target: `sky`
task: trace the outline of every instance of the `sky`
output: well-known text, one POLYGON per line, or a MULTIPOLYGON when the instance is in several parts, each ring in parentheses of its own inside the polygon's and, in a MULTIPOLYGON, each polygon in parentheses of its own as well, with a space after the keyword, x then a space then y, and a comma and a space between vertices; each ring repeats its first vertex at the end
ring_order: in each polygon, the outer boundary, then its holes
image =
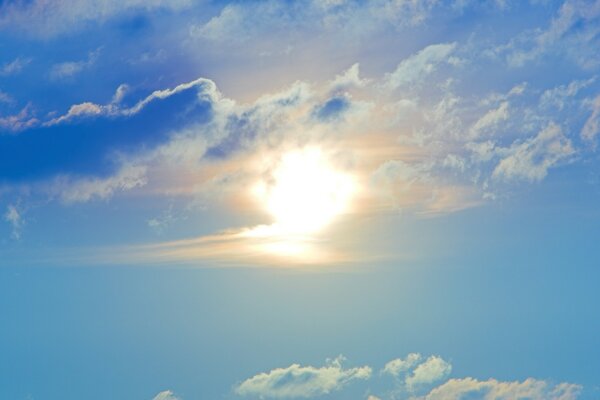
POLYGON ((168 400, 321 399, 343 400, 595 400, 600 398, 600 245, 600 0, 372 0, 239 1, 181 0, 0 0, 0 397, 15 400, 168 400))

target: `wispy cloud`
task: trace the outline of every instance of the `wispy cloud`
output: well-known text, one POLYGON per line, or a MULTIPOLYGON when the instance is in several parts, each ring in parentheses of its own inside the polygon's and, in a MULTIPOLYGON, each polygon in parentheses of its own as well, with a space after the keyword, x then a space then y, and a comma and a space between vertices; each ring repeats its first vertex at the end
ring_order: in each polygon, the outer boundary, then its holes
POLYGON ((456 43, 443 43, 428 46, 417 53, 402 61, 393 72, 386 75, 385 82, 386 87, 393 90, 405 85, 420 83, 425 78, 436 70, 440 64, 452 62, 454 59, 450 57, 457 45, 456 43))
POLYGON ((97 50, 90 52, 85 60, 75 61, 71 61, 59 63, 52 66, 49 73, 51 79, 56 80, 62 80, 74 77, 74 76, 79 74, 86 69, 89 68, 95 64, 100 54, 101 49, 97 49, 97 50))
POLYGON ((101 23, 114 17, 131 10, 141 10, 145 11, 161 9, 174 10, 181 10, 189 7, 193 3, 189 0, 176 0, 172 1, 158 0, 106 0, 99 6, 96 1, 84 0, 75 2, 62 0, 49 3, 43 0, 22 2, 5 2, 0 5, 0 29, 11 29, 17 31, 24 31, 29 34, 37 37, 48 38, 83 28, 88 25, 101 23))
POLYGON ((21 238, 22 229, 24 225, 24 219, 23 221, 22 211, 18 207, 18 206, 13 204, 9 204, 6 209, 4 216, 4 220, 11 225, 12 229, 11 237, 16 240, 21 238))
POLYGON ((6 76, 15 75, 21 72, 32 60, 31 58, 26 58, 18 57, 10 62, 4 63, 0 68, 0 76, 6 76))

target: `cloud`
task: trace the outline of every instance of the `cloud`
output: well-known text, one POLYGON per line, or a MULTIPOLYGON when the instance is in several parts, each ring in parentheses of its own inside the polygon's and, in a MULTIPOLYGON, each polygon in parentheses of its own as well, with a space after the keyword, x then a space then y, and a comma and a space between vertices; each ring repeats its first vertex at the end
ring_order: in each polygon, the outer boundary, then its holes
POLYGON ((407 357, 403 359, 399 358, 393 360, 387 363, 381 373, 383 373, 391 375, 395 377, 399 377, 401 373, 405 373, 414 367, 417 363, 421 361, 422 357, 419 353, 410 353, 407 357))
POLYGON ((413 391, 421 386, 433 383, 447 377, 452 370, 452 366, 447 362, 438 356, 431 356, 422 363, 416 366, 410 375, 406 377, 405 382, 406 386, 409 391, 413 391))
POLYGON ((512 40, 508 44, 499 47, 496 51, 507 54, 507 63, 513 67, 521 67, 545 55, 554 53, 566 55, 583 67, 590 68, 598 65, 600 59, 594 51, 598 44, 597 32, 600 19, 600 0, 565 0, 547 28, 528 31, 523 33, 512 40))
POLYGON ((544 91, 540 98, 540 106, 548 108, 554 107, 560 110, 564 109, 566 106, 568 101, 573 97, 581 90, 589 86, 596 81, 596 76, 586 80, 575 80, 566 85, 562 85, 544 91))
POLYGON ((469 398, 475 398, 483 400, 518 400, 522 399, 539 400, 574 400, 578 398, 581 390, 579 385, 564 383, 553 385, 545 381, 529 378, 522 382, 503 382, 492 379, 485 381, 480 381, 473 378, 465 378, 461 379, 451 379, 445 383, 433 389, 426 395, 417 399, 424 400, 457 400, 469 398))
POLYGON ((198 97, 212 102, 216 102, 222 97, 213 81, 204 78, 200 78, 193 81, 178 85, 173 88, 154 91, 131 107, 120 107, 120 103, 127 90, 127 85, 122 84, 117 89, 110 103, 103 105, 90 102, 85 102, 71 106, 66 114, 60 116, 52 119, 44 123, 45 126, 50 126, 75 120, 87 117, 107 116, 114 117, 123 116, 128 117, 137 114, 149 104, 157 100, 162 100, 184 91, 195 88, 198 90, 198 97))
POLYGON ((329 85, 332 92, 335 93, 343 92, 353 88, 361 88, 366 86, 369 82, 369 80, 360 78, 359 74, 360 74, 359 70, 360 68, 358 63, 354 63, 349 69, 338 75, 331 81, 329 85))
POLYGON ((570 140, 564 135, 560 126, 551 122, 547 127, 542 130, 534 137, 528 139, 520 143, 515 143, 509 148, 504 150, 507 154, 498 164, 492 173, 494 178, 508 181, 513 180, 539 181, 546 177, 549 169, 573 155, 575 151, 570 140))
POLYGON ((0 117, 0 133, 3 131, 16 132, 33 127, 39 124, 39 120, 32 115, 32 106, 29 104, 23 108, 16 114, 3 117, 0 117))
POLYGON ((80 73, 84 70, 92 66, 96 62, 98 58, 100 53, 100 48, 94 51, 89 53, 87 59, 79 61, 72 61, 60 63, 53 65, 50 70, 50 78, 54 80, 62 80, 70 78, 80 73))
POLYGON ((385 82, 386 87, 392 90, 402 86, 419 83, 426 77, 434 72, 440 64, 451 62, 450 56, 456 47, 457 43, 443 43, 439 44, 429 45, 415 54, 402 61, 393 72, 386 75, 385 82))
POLYGON ((13 100, 11 96, 7 93, 0 90, 0 103, 7 103, 9 104, 13 102, 13 100))
POLYGON ((0 68, 0 76, 6 76, 15 75, 21 72, 32 60, 31 58, 24 58, 18 57, 10 62, 3 64, 0 68))
POLYGON ((24 223, 23 216, 22 218, 22 213, 17 206, 13 204, 9 204, 4 215, 4 220, 9 223, 12 227, 11 237, 16 240, 20 239, 22 230, 24 223))
POLYGON ((504 101, 495 109, 490 110, 477 120, 474 124, 471 129, 471 136, 478 137, 482 134, 491 130, 495 130, 502 122, 509 119, 509 103, 506 101, 504 101))
POLYGON ((286 368, 278 368, 266 373, 259 374, 244 381, 235 388, 235 392, 240 395, 256 396, 267 398, 291 398, 320 396, 339 390, 355 380, 365 380, 371 377, 372 369, 367 366, 346 369, 342 368, 343 356, 332 360, 328 360, 325 366, 321 367, 304 366, 293 364, 286 368))
POLYGON ((35 37, 46 38, 80 29, 90 24, 98 24, 132 10, 145 12, 162 9, 176 11, 188 8, 192 4, 191 0, 105 0, 100 5, 97 1, 89 0, 57 0, 50 2, 43 0, 4 2, 0 4, 0 29, 8 29, 25 32, 35 37))
POLYGON ((133 165, 125 165, 114 175, 107 178, 84 178, 76 179, 65 177, 58 177, 52 184, 50 190, 58 195, 62 201, 69 204, 74 203, 86 202, 95 199, 109 199, 115 192, 126 191, 143 186, 147 183, 146 172, 146 167, 133 165))
POLYGON ((152 399, 155 400, 180 400, 179 398, 175 396, 173 392, 169 390, 167 390, 159 393, 152 399))
POLYGON ((592 112, 586 121, 582 129, 581 133, 581 137, 585 140, 589 142, 595 142, 596 137, 600 132, 600 96, 597 96, 592 104, 592 112))

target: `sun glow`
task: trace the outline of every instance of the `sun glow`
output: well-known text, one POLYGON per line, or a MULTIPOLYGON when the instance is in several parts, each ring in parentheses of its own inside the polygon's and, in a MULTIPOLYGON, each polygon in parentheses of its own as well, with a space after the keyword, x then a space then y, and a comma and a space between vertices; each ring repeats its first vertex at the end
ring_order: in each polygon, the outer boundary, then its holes
POLYGON ((284 155, 268 179, 260 183, 256 189, 256 193, 269 214, 274 218, 274 226, 278 232, 287 235, 304 235, 313 234, 321 230, 332 222, 338 216, 348 211, 351 199, 355 189, 355 183, 351 175, 335 169, 331 164, 321 149, 310 148, 291 152, 284 155))

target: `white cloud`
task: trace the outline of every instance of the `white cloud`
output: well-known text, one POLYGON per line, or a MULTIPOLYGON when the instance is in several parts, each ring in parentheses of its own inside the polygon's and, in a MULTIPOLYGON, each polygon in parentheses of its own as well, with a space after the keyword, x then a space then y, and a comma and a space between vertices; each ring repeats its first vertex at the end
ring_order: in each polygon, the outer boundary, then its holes
POLYGON ((591 142, 595 141, 596 136, 600 133, 600 96, 595 98, 592 104, 592 112, 586 121, 581 132, 581 137, 586 140, 591 142))
POLYGON ((422 357, 419 353, 410 353, 407 357, 403 359, 399 358, 393 360, 387 363, 381 373, 389 374, 395 377, 401 376, 399 375, 408 371, 421 361, 422 357))
POLYGON ((443 43, 428 46, 415 54, 402 61, 398 66, 394 72, 387 74, 385 79, 386 85, 389 89, 395 89, 402 86, 421 82, 424 78, 431 74, 437 69, 440 64, 451 61, 450 56, 456 47, 456 43, 443 43))
POLYGON ((579 385, 564 383, 553 385, 545 381, 530 378, 522 382, 503 382, 492 379, 485 381, 481 381, 471 378, 464 378, 462 379, 452 379, 430 391, 427 395, 418 399, 425 400, 458 400, 468 398, 475 398, 483 400, 519 400, 523 399, 536 400, 573 400, 578 399, 581 389, 579 385))
POLYGON ((546 177, 549 169, 560 162, 569 158, 575 151, 570 140, 563 133, 561 127, 552 123, 533 137, 521 142, 514 143, 510 148, 505 149, 506 157, 501 160, 493 171, 493 177, 498 179, 511 180, 539 181, 546 177))
POLYGON ((19 210, 17 206, 13 204, 9 204, 4 215, 4 219, 12 226, 12 230, 11 237, 16 240, 20 239, 22 230, 24 223, 22 215, 22 211, 19 210))
POLYGON ((567 101, 574 96, 581 90, 589 86, 596 81, 596 76, 586 80, 575 80, 566 85, 561 85, 552 89, 545 90, 540 98, 540 106, 545 107, 555 107, 561 110, 567 105, 567 101))
POLYGON ((343 32, 346 37, 362 36, 385 28, 417 25, 423 22, 438 3, 434 0, 413 1, 409 0, 386 0, 367 2, 355 2, 332 0, 325 2, 321 0, 313 0, 296 4, 292 3, 285 4, 275 1, 266 1, 259 3, 236 3, 227 5, 215 16, 205 23, 193 26, 189 31, 192 37, 215 42, 241 43, 267 35, 271 42, 274 32, 284 32, 288 38, 290 32, 323 32, 336 33, 343 32))
POLYGON ((341 74, 337 75, 330 83, 330 90, 333 92, 340 92, 345 91, 352 88, 360 88, 365 86, 369 83, 367 79, 361 79, 359 75, 359 64, 355 63, 347 70, 341 74))
POLYGON ((5 2, 0 7, 0 28, 24 31, 32 35, 40 37, 48 37, 53 36, 81 28, 91 23, 101 23, 109 19, 132 9, 146 11, 160 9, 164 9, 177 11, 187 8, 192 4, 192 0, 105 0, 101 2, 90 0, 55 0, 51 2, 43 0, 5 2))
POLYGON ((175 396, 173 392, 169 390, 167 390, 159 393, 152 399, 155 400, 180 400, 179 398, 175 396))
POLYGON ((24 58, 18 57, 10 62, 3 64, 0 68, 0 76, 8 76, 17 74, 20 72, 32 61, 31 58, 24 58))
POLYGON ((594 50, 598 44, 597 37, 598 25, 600 14, 600 0, 565 0, 555 16, 546 29, 538 29, 525 32, 515 38, 507 44, 498 48, 498 52, 507 52, 507 60, 509 65, 515 67, 521 67, 529 62, 534 61, 546 54, 556 52, 568 55, 583 67, 590 67, 598 65, 600 59, 594 50))
POLYGON ((12 97, 7 93, 0 90, 0 103, 12 103, 13 101, 12 97))
POLYGON ((95 199, 106 199, 110 197, 117 191, 126 191, 143 186, 147 183, 146 171, 146 167, 134 165, 124 165, 116 174, 107 178, 82 178, 78 179, 66 178, 58 178, 52 185, 52 191, 58 194, 64 203, 71 203, 86 202, 95 199))
POLYGON ((101 105, 89 102, 72 105, 66 114, 52 119, 43 124, 48 126, 70 121, 79 117, 94 116, 130 116, 136 114, 153 101, 165 99, 182 91, 197 87, 199 98, 208 99, 216 102, 222 97, 218 91, 214 82, 208 79, 201 78, 190 82, 179 85, 171 89, 157 90, 152 93, 129 108, 123 108, 118 105, 127 91, 127 85, 120 85, 117 89, 111 102, 105 105, 101 105))
POLYGON ((448 376, 452 370, 452 366, 447 362, 438 356, 430 356, 429 358, 415 368, 410 375, 406 377, 405 382, 406 386, 409 391, 412 391, 424 385, 427 385, 438 381, 448 376))
POLYGON ((506 101, 504 101, 495 109, 490 110, 487 112, 475 122, 471 129, 471 136, 477 137, 491 130, 498 128, 501 123, 509 119, 509 103, 506 101))
POLYGON ((51 67, 50 72, 50 78, 54 80, 60 80, 70 78, 80 73, 84 70, 92 66, 96 62, 98 58, 100 53, 100 48, 94 51, 89 53, 87 59, 78 61, 72 61, 55 64, 51 67))
POLYGON ((308 397, 323 395, 339 390, 353 381, 369 379, 372 372, 371 368, 367 366, 345 369, 342 366, 343 357, 339 357, 333 360, 329 360, 324 367, 302 366, 298 364, 293 364, 286 368, 278 368, 266 373, 262 373, 246 380, 237 386, 235 390, 238 394, 262 397, 279 398, 308 397))
POLYGON ((39 123, 39 120, 32 115, 32 109, 31 105, 27 105, 16 114, 3 117, 0 117, 0 130, 4 130, 8 131, 15 132, 35 126, 39 123))

